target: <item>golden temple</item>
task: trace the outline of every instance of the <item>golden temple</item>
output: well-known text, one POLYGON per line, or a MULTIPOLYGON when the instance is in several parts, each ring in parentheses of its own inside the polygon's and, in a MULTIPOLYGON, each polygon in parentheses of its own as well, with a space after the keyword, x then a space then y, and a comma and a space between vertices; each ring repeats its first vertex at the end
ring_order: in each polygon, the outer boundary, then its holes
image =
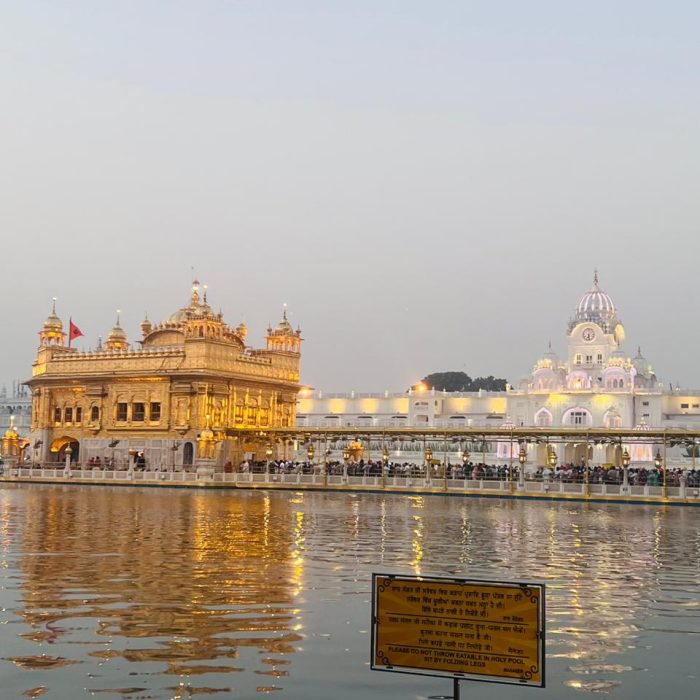
POLYGON ((171 469, 199 465, 222 468, 225 463, 263 456, 265 446, 256 441, 255 430, 293 427, 300 372, 301 330, 292 328, 285 309, 279 325, 268 328, 265 348, 255 349, 246 345, 247 327, 242 323, 232 329, 225 323, 221 312, 215 314, 207 300, 207 290, 194 280, 189 303, 156 326, 146 318, 141 324, 142 339, 135 345, 130 343, 118 317, 104 344, 93 351, 82 351, 65 344, 67 335, 54 306, 39 334, 40 342, 29 385, 32 391, 32 426, 28 458, 37 463, 75 461, 84 465, 108 462, 120 466, 137 458, 152 468, 171 469))

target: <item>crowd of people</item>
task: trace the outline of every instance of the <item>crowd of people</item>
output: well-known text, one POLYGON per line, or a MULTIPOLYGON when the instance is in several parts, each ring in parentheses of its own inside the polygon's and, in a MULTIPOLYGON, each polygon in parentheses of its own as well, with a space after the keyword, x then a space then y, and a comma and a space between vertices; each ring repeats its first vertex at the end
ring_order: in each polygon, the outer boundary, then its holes
MULTIPOLYGON (((481 481, 519 481, 521 466, 519 462, 496 464, 473 462, 454 464, 447 463, 446 471, 441 462, 429 465, 410 462, 383 462, 379 460, 313 462, 278 459, 280 460, 244 461, 235 467, 231 461, 226 462, 223 469, 225 473, 320 474, 350 476, 381 477, 383 472, 386 478, 443 479, 481 481)), ((605 465, 586 466, 582 464, 569 463, 552 466, 525 465, 524 478, 529 481, 547 481, 555 483, 580 483, 620 485, 624 483, 624 468, 605 465)), ((664 468, 652 466, 630 466, 627 470, 627 483, 631 486, 660 486, 664 484, 664 468)), ((683 478, 687 487, 700 487, 700 468, 683 469, 677 467, 666 469, 665 482, 667 487, 681 486, 683 478)), ((119 464, 112 458, 91 457, 88 462, 88 469, 128 469, 128 463, 119 464)), ((137 470, 165 471, 169 469, 149 465, 142 454, 134 456, 133 467, 137 470)), ((192 470, 194 466, 182 468, 192 470)))
MULTIPOLYGON (((229 461, 224 470, 228 472, 287 474, 322 474, 327 469, 328 475, 340 475, 372 477, 382 475, 382 468, 386 477, 449 479, 517 481, 520 477, 520 464, 489 464, 469 462, 465 464, 448 464, 446 474, 441 464, 425 465, 406 462, 389 462, 385 464, 380 461, 362 460, 355 462, 331 461, 327 463, 312 463, 308 461, 276 460, 272 461, 243 462, 236 470, 229 461)), ((592 484, 622 484, 624 480, 624 469, 620 467, 597 465, 587 467, 571 463, 553 466, 525 466, 525 480, 573 483, 582 483, 587 480, 592 484)), ((664 484, 664 468, 640 466, 628 468, 628 485, 655 486, 664 484)), ((684 474, 686 486, 700 486, 700 469, 684 470, 680 468, 669 468, 666 472, 666 486, 680 486, 684 474)))

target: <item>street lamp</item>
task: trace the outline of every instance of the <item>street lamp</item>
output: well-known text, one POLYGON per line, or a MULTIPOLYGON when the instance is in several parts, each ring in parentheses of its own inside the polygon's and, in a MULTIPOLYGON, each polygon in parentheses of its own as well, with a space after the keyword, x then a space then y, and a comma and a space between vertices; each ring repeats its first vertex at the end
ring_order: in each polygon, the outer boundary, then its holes
POLYGON ((111 450, 111 469, 114 470, 115 468, 115 450, 116 446, 121 442, 117 439, 112 439, 108 445, 111 450))
POLYGON ((266 480, 269 481, 269 477, 271 469, 271 462, 273 451, 271 444, 268 444, 265 450, 266 460, 265 466, 266 480))
POLYGON ((625 448, 622 453, 623 478, 623 482, 622 487, 625 494, 628 492, 629 483, 628 474, 628 470, 630 463, 630 456, 628 450, 625 448))
POLYGON ((324 472, 324 485, 328 485, 328 477, 330 458, 332 452, 330 448, 325 449, 324 472))
POLYGON ((41 439, 37 439, 34 443, 33 447, 34 447, 35 454, 34 458, 34 462, 37 463, 39 462, 39 452, 40 448, 43 444, 43 441, 41 439))
POLYGON ((654 460, 655 465, 657 470, 662 470, 662 496, 665 500, 667 497, 667 483, 666 466, 662 457, 660 450, 657 449, 657 453, 654 460))
POLYGON ((470 454, 469 449, 465 448, 462 454, 462 460, 464 465, 465 465, 469 462, 470 458, 470 454))
POLYGON ((426 476, 426 481, 430 482, 432 475, 432 462, 433 452, 431 446, 427 445, 425 449, 426 476))
POLYGON ((386 484, 386 472, 389 462, 389 452, 386 446, 384 446, 382 452, 381 462, 382 466, 381 465, 382 475, 382 488, 385 488, 386 484))
POLYGON ((175 469, 175 462, 177 450, 179 449, 180 443, 178 442, 173 442, 173 444, 171 448, 172 456, 172 470, 174 473, 175 469))
POLYGON ((519 476, 519 489, 523 490, 525 485, 524 478, 525 464, 527 460, 527 452, 523 444, 519 450, 518 459, 520 465, 519 476))
POLYGON ((312 442, 307 449, 307 454, 308 460, 311 464, 312 463, 315 455, 315 448, 312 442))
POLYGON ((552 469, 556 466, 557 460, 557 455, 555 449, 550 445, 549 449, 548 460, 549 464, 552 469))

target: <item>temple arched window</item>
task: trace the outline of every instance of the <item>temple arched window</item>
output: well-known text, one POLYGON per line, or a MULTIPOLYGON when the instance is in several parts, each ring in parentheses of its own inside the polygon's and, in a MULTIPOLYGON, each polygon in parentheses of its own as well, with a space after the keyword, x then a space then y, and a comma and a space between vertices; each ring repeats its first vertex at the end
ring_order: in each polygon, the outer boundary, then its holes
POLYGON ((577 407, 568 410, 563 414, 562 422, 564 425, 579 426, 583 427, 592 425, 592 414, 586 409, 577 407))
POLYGON ((538 427, 552 427, 553 418, 551 412, 545 408, 541 408, 535 415, 535 425, 538 427))

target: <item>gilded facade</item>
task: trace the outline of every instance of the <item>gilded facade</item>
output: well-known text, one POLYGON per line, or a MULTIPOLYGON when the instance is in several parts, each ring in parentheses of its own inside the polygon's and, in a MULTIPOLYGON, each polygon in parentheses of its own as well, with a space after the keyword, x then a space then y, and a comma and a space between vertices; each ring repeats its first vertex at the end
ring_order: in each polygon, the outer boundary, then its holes
POLYGON ((265 349, 253 349, 246 344, 247 326, 228 327, 221 313, 214 313, 208 303, 206 289, 194 282, 189 303, 156 326, 146 319, 141 323, 142 337, 136 345, 130 343, 118 317, 103 346, 89 353, 67 346, 63 324, 54 307, 39 334, 40 342, 29 385, 32 392, 32 429, 26 462, 62 462, 68 457, 82 464, 113 462, 118 466, 137 460, 155 468, 168 469, 204 464, 217 467, 252 456, 263 458, 265 446, 243 441, 236 433, 242 429, 294 426, 300 367, 301 330, 292 328, 285 311, 278 326, 268 328, 265 349))

